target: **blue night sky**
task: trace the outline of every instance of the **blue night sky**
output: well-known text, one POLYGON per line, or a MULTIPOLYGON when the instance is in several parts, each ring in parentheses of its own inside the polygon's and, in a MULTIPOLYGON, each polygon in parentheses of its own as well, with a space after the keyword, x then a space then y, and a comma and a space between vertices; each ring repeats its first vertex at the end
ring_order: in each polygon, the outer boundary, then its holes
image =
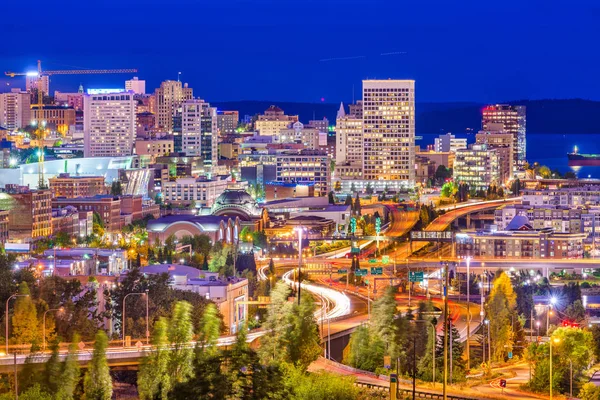
MULTIPOLYGON (((504 100, 577 97, 600 100, 600 82, 598 78, 600 26, 600 3, 590 0, 557 1, 519 0, 489 1, 449 0, 238 0, 143 0, 67 0, 56 2, 29 0, 3 3, 0 27, 0 71, 32 69, 39 57, 46 69, 89 68, 139 68, 138 77, 147 81, 147 92, 152 91, 163 79, 176 79, 178 70, 182 72, 182 80, 194 88, 194 94, 209 101, 254 100, 333 102, 352 100, 352 85, 360 98, 361 80, 367 78, 408 78, 417 80, 417 101, 469 101, 496 102, 504 100)), ((127 75, 82 75, 77 77, 55 76, 50 90, 75 91, 80 81, 86 87, 122 87, 127 75)), ((1 91, 24 85, 24 79, 9 79, 1 76, 1 91)))

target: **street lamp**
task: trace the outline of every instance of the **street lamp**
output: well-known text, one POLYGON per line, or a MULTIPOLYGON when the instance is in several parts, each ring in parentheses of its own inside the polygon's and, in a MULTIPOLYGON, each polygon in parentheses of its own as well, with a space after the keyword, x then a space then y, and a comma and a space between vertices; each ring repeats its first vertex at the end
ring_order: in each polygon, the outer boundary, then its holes
POLYGON ((561 340, 558 338, 553 338, 549 341, 550 351, 550 363, 549 367, 550 381, 550 397, 549 395, 550 400, 552 400, 553 396, 553 378, 552 367, 553 369, 552 350, 553 346, 552 345, 553 342, 558 344, 561 340))
POLYGON ((541 335, 540 334, 539 329, 540 331, 540 325, 541 325, 540 321, 536 321, 537 331, 537 336, 541 335))
MULTIPOLYGON (((471 370, 470 369, 470 326, 471 322, 470 299, 470 268, 471 256, 466 257, 467 277, 467 335, 466 341, 467 361, 467 371, 471 370)), ((460 286, 459 288, 459 295, 460 293, 460 286)))
POLYGON ((9 335, 8 337, 9 331, 9 316, 8 309, 10 300, 17 297, 29 297, 29 294, 12 294, 6 301, 6 309, 5 316, 6 320, 5 325, 5 331, 6 355, 8 355, 9 354, 8 349, 8 343, 9 335))
POLYGON ((46 310, 43 314, 43 349, 45 352, 46 348, 46 315, 48 312, 55 311, 62 312, 64 311, 64 307, 60 307, 60 308, 46 310))
POLYGON ((146 335, 147 345, 149 342, 149 325, 148 300, 149 298, 148 293, 148 289, 144 292, 130 293, 124 296, 123 301, 122 325, 123 343, 123 347, 125 347, 126 338, 125 333, 126 316, 125 311, 126 300, 128 296, 135 295, 140 295, 145 296, 146 300, 146 335))
POLYGON ((298 305, 300 305, 301 291, 301 276, 302 254, 302 242, 303 232, 305 228, 301 226, 297 227, 293 229, 298 233, 298 284, 297 295, 298 305))

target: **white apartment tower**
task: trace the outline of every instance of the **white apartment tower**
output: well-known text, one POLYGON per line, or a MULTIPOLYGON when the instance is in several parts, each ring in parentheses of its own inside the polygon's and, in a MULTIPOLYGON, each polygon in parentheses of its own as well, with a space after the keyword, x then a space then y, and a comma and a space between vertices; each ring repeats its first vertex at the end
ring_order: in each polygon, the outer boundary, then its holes
POLYGON ((189 156, 199 156, 203 157, 204 165, 213 168, 217 166, 218 156, 218 140, 217 117, 216 108, 210 107, 210 104, 200 99, 185 100, 182 105, 182 150, 189 156))
POLYGON ((131 155, 135 137, 136 103, 133 92, 121 92, 117 93, 89 94, 84 95, 84 157, 110 157, 131 155))
POLYGON ((187 83, 183 85, 180 81, 174 81, 169 80, 162 82, 160 88, 155 90, 156 104, 157 113, 156 118, 156 124, 159 128, 172 133, 174 126, 173 117, 174 117, 184 101, 193 99, 193 90, 188 87, 187 83))
POLYGON ((378 181, 399 181, 402 185, 409 186, 414 185, 415 177, 415 87, 415 80, 363 80, 363 142, 364 146, 363 163, 363 179, 378 181))
POLYGON ((350 164, 362 167, 363 157, 363 123, 362 119, 352 114, 346 114, 342 103, 336 117, 336 155, 335 159, 337 165, 350 164))
POLYGON ((145 80, 139 80, 138 77, 134 77, 130 80, 126 80, 125 83, 125 89, 128 91, 133 91, 135 95, 136 94, 145 94, 145 80))
POLYGON ((9 130, 25 128, 27 126, 31 123, 30 94, 19 89, 13 89, 8 93, 4 93, 0 94, 0 126, 9 130))

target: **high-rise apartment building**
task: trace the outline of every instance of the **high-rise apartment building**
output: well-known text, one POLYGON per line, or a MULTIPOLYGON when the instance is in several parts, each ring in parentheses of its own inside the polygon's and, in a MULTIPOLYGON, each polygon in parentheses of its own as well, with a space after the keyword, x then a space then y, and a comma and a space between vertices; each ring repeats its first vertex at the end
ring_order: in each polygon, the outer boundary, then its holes
POLYGON ((187 83, 183 85, 180 81, 174 81, 169 80, 162 82, 160 88, 155 90, 156 104, 156 121, 158 128, 168 132, 172 132, 174 127, 173 117, 174 117, 184 101, 191 100, 193 99, 193 92, 192 88, 189 88, 187 83))
POLYGON ((200 99, 188 100, 182 103, 182 119, 181 123, 182 139, 182 150, 189 156, 202 156, 205 167, 216 167, 218 159, 218 144, 217 115, 216 108, 210 107, 210 104, 200 99))
POLYGON ((89 94, 84 95, 84 151, 85 157, 114 157, 131 155, 135 137, 136 110, 133 92, 121 92, 117 93, 89 94))
POLYGON ((342 104, 338 112, 336 122, 336 154, 335 159, 337 165, 350 164, 359 165, 362 169, 363 155, 363 120, 352 114, 346 114, 342 104))
POLYGON ((522 170, 526 161, 526 106, 498 105, 488 105, 483 110, 482 126, 484 131, 489 129, 489 124, 502 124, 502 130, 513 135, 513 170, 522 170))
POLYGON ((132 91, 136 94, 145 94, 145 80, 139 80, 138 77, 134 77, 130 80, 126 80, 125 83, 125 89, 128 91, 132 91))
POLYGON ((434 152, 455 152, 460 149, 467 149, 467 138, 456 138, 452 133, 445 133, 447 134, 441 135, 434 139, 434 152))
POLYGON ((363 179, 378 181, 397 181, 406 186, 414 186, 415 176, 415 84, 414 80, 363 80, 363 142, 364 146, 363 161, 363 179))
POLYGON ((219 111, 217 114, 217 128, 220 136, 234 134, 239 122, 239 111, 219 111))
POLYGON ((263 115, 259 115, 257 120, 255 123, 255 129, 259 132, 261 136, 271 136, 278 135, 282 129, 285 129, 289 126, 298 121, 298 116, 291 116, 285 115, 283 110, 276 106, 272 105, 267 109, 263 115))
POLYGON ((22 91, 19 89, 13 89, 8 93, 4 93, 0 94, 0 127, 2 127, 10 130, 24 128, 31 123, 30 94, 22 91))

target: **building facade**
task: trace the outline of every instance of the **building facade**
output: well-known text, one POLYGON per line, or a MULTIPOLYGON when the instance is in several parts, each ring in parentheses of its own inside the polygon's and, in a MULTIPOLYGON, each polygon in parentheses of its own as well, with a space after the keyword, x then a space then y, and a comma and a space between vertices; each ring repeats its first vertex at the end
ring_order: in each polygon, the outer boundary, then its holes
POLYGON ((169 133, 174 130, 174 123, 173 118, 175 117, 176 113, 181 107, 183 102, 189 100, 193 99, 193 92, 192 88, 189 88, 187 83, 183 85, 180 81, 174 81, 168 80, 161 83, 160 88, 155 90, 156 106, 156 121, 158 128, 169 133))
POLYGON ((283 110, 276 106, 272 105, 265 111, 263 115, 259 115, 257 120, 255 123, 255 129, 259 132, 261 136, 269 136, 278 135, 282 129, 285 129, 292 124, 298 121, 298 116, 286 116, 283 110))
POLYGON ((136 116, 135 111, 135 102, 133 92, 123 92, 119 93, 95 94, 85 94, 84 99, 84 151, 85 157, 114 157, 131 155, 136 132, 135 127, 136 116))
POLYGON ((31 124, 30 94, 19 89, 13 89, 8 93, 4 93, 0 94, 0 127, 1 127, 11 130, 24 128, 31 124))
POLYGON ((210 207, 213 203, 227 188, 231 181, 228 179, 212 179, 212 180, 200 178, 180 178, 173 181, 164 182, 162 188, 162 198, 164 203, 178 205, 195 203, 196 207, 210 207))
POLYGON ((526 106, 516 106, 501 104, 487 106, 483 110, 482 126, 484 131, 487 130, 490 124, 502 124, 503 130, 513 136, 513 170, 519 170, 523 169, 526 161, 526 106))
POLYGON ((325 152, 309 150, 303 150, 296 152, 284 152, 276 155, 276 181, 279 182, 303 184, 314 184, 314 188, 315 196, 327 196, 331 188, 330 165, 330 159, 325 152))
POLYGON ((364 80, 363 85, 363 179, 367 180, 402 181, 407 186, 413 186, 415 179, 414 159, 415 135, 415 82, 411 80, 364 80))
POLYGON ((434 140, 434 152, 455 152, 458 150, 467 148, 467 138, 456 138, 452 133, 447 133, 440 136, 434 140))
POLYGON ((455 153, 455 157, 453 170, 454 180, 458 183, 465 183, 476 190, 485 190, 491 185, 497 185, 501 183, 500 178, 500 169, 498 155, 496 150, 488 149, 486 145, 472 145, 471 148, 459 150, 455 153))
POLYGON ((217 120, 217 127, 219 136, 229 135, 234 134, 239 122, 239 111, 218 111, 216 116, 217 120))
POLYGON ((0 193, 0 209, 9 211, 9 236, 11 240, 27 242, 52 235, 52 192, 49 190, 31 190, 21 187, 7 188, 7 193, 0 193))
POLYGON ((52 208, 58 209, 68 206, 72 206, 81 212, 94 212, 98 213, 104 225, 104 229, 110 232, 116 232, 122 228, 121 213, 121 200, 117 197, 106 195, 97 195, 90 197, 69 198, 61 197, 57 197, 52 200, 52 208))
POLYGON ((218 142, 217 119, 216 109, 210 106, 210 104, 199 99, 185 101, 182 106, 182 150, 189 156, 199 156, 203 158, 205 167, 213 168, 217 166, 218 156, 218 142))
POLYGON ((145 80, 139 80, 138 77, 134 77, 130 80, 126 80, 125 83, 125 88, 127 91, 131 91, 135 93, 135 94, 139 94, 144 95, 145 93, 145 80))
POLYGON ((32 120, 39 121, 45 121, 46 127, 59 133, 64 136, 68 133, 70 129, 75 127, 76 121, 76 110, 70 107, 50 106, 45 106, 42 110, 35 108, 31 110, 31 114, 32 120))
POLYGON ((57 176, 48 179, 50 189, 55 197, 65 197, 69 198, 94 196, 98 194, 105 194, 107 191, 105 183, 105 178, 102 176, 72 176, 68 173, 62 173, 57 176))
POLYGON ((146 155, 150 156, 154 159, 159 156, 162 156, 170 154, 174 152, 174 141, 172 137, 164 137, 166 138, 154 139, 136 139, 135 144, 135 155, 146 155))

